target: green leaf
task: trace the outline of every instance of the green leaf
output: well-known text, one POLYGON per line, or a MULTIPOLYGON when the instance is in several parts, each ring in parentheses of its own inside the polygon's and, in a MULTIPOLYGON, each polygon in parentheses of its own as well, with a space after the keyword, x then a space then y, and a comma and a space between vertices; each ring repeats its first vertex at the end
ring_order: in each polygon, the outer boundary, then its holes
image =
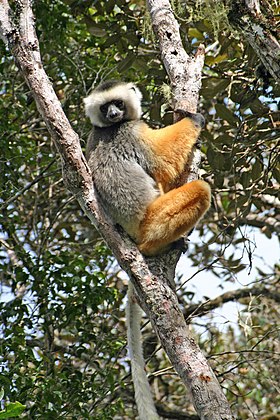
POLYGON ((211 98, 215 97, 218 93, 225 91, 228 86, 230 83, 230 79, 222 79, 212 78, 208 78, 202 81, 202 85, 205 90, 204 93, 204 97, 207 98, 211 98))
POLYGON ((207 155, 208 161, 210 165, 213 169, 216 169, 221 170, 223 167, 225 161, 224 157, 220 152, 215 150, 210 146, 209 148, 208 146, 207 155))
POLYGON ((280 184, 280 170, 279 170, 276 168, 274 168, 273 171, 273 176, 275 177, 276 181, 278 181, 280 184))
POLYGON ((131 67, 132 63, 133 63, 135 58, 133 54, 129 54, 131 55, 127 55, 127 57, 119 63, 117 67, 119 72, 122 72, 127 69, 131 67))
POLYGON ((240 179, 241 183, 245 189, 246 188, 249 187, 249 186, 251 182, 251 173, 248 171, 243 171, 241 174, 240 179))
POLYGON ((252 173, 251 171, 252 177, 252 179, 255 180, 261 177, 263 166, 260 160, 256 160, 252 167, 252 173))
POLYGON ((220 117, 224 120, 225 120, 230 124, 235 126, 238 121, 238 119, 231 110, 230 110, 223 104, 216 104, 215 106, 217 114, 220 117))
POLYGON ((12 403, 8 403, 5 410, 0 412, 0 419, 8 419, 13 417, 17 417, 25 410, 26 406, 21 404, 22 403, 15 401, 17 402, 12 403))
POLYGON ((213 66, 214 64, 218 64, 228 59, 228 58, 227 54, 219 54, 221 55, 214 56, 210 56, 206 58, 205 63, 210 66, 213 66))
POLYGON ((193 27, 189 28, 189 37, 192 38, 196 38, 198 40, 203 41, 204 39, 203 33, 194 27, 192 28, 193 27))

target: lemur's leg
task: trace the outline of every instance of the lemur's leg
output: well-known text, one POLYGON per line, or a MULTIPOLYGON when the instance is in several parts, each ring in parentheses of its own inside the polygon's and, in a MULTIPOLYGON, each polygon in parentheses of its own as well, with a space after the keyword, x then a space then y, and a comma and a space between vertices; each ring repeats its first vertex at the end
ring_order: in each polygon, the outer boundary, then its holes
POLYGON ((205 181, 198 180, 190 182, 159 197, 148 206, 145 216, 140 225, 139 237, 137 242, 141 252, 146 255, 155 255, 163 250, 169 244, 177 240, 186 233, 189 232, 208 209, 210 205, 211 193, 209 185, 205 181))

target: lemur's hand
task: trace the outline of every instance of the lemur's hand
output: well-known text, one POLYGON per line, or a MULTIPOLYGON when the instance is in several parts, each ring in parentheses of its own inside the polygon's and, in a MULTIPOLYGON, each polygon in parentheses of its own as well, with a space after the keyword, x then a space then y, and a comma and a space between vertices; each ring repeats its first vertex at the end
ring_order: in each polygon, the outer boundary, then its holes
POLYGON ((205 123, 205 119, 202 114, 198 113, 193 113, 180 109, 176 109, 175 112, 176 113, 180 114, 182 117, 191 119, 197 127, 202 128, 204 127, 205 123))

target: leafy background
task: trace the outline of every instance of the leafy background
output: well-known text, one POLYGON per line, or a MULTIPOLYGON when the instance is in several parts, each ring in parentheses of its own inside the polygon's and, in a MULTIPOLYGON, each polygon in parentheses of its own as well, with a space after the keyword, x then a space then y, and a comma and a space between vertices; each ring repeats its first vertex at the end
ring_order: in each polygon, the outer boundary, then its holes
MULTIPOLYGON (((54 145, 36 108, 35 103, 10 54, 1 42, 0 84, 1 141, 0 174, 0 217, 1 343, 0 382, 3 392, 2 410, 8 402, 18 401, 27 406, 20 418, 29 419, 133 419, 136 414, 127 353, 124 308, 127 280, 104 243, 63 184, 60 163, 54 145)), ((206 283, 211 273, 218 278, 222 288, 229 281, 233 286, 238 273, 255 273, 249 278, 253 287, 266 286, 263 293, 257 292, 239 297, 240 307, 238 327, 228 323, 226 330, 221 331, 212 314, 192 319, 194 334, 216 373, 237 417, 241 419, 256 419, 268 413, 279 414, 279 353, 279 266, 269 267, 255 262, 254 232, 271 239, 279 233, 279 202, 276 197, 280 176, 277 160, 279 155, 279 88, 264 68, 252 49, 230 25, 227 18, 229 7, 222 2, 201 1, 187 3, 174 1, 173 5, 187 52, 192 54, 201 41, 208 48, 199 108, 206 118, 207 124, 201 136, 203 157, 202 176, 211 183, 213 194, 212 208, 198 227, 199 239, 191 246, 187 257, 198 271, 203 270, 206 283)), ((69 1, 49 0, 35 3, 36 24, 44 66, 71 123, 80 136, 83 148, 91 126, 84 116, 82 98, 104 78, 118 78, 137 82, 144 95, 143 107, 145 120, 158 127, 172 121, 172 111, 166 95, 168 81, 151 28, 144 1, 69 1)), ((144 328, 144 344, 152 386, 163 417, 170 411, 185 412, 194 413, 190 398, 158 344, 150 326, 144 328)), ((197 303, 197 297, 184 286, 178 293, 183 306, 197 303)), ((276 2, 265 3, 262 12, 269 18, 280 13, 276 2)))

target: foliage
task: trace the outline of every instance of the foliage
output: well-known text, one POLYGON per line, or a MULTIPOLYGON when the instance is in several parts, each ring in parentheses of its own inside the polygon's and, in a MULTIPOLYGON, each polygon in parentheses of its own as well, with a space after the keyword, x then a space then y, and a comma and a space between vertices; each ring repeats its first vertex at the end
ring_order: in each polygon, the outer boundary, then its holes
MULTIPOLYGON (((7 403, 5 410, 1 410, 0 413, 0 419, 7 419, 12 418, 19 417, 21 413, 25 410, 25 406, 20 403, 16 401, 15 403, 7 403)), ((1 392, 0 400, 1 399, 3 398, 4 394, 5 393, 1 392)))
MULTIPOLYGON (((19 401, 27 407, 20 418, 45 419, 86 419, 135 418, 133 395, 126 356, 123 300, 126 290, 126 281, 100 237, 63 185, 60 162, 45 126, 37 112, 35 104, 9 53, 1 42, 0 71, 2 75, 0 92, 1 126, 0 204, 1 244, 0 257, 2 294, 1 303, 1 365, 0 382, 8 402, 19 401)), ((193 244, 188 256, 198 268, 205 267, 224 282, 233 280, 237 274, 253 266, 254 246, 250 228, 258 229, 261 234, 271 239, 277 232, 277 204, 275 195, 280 176, 277 160, 279 153, 279 88, 264 70, 258 58, 250 46, 226 25, 212 25, 208 7, 205 14, 187 10, 185 2, 180 2, 180 16, 181 30, 187 51, 192 53, 201 41, 208 47, 201 94, 200 109, 206 117, 207 125, 202 134, 205 178, 211 182, 213 191, 213 207, 199 227, 201 241, 193 244)), ((157 50, 149 34, 144 1, 48 1, 36 2, 37 29, 44 65, 74 129, 80 134, 84 145, 90 126, 84 117, 81 98, 102 79, 119 77, 137 82, 144 93, 144 118, 157 125, 171 121, 170 106, 166 102, 162 88, 168 81, 157 50)), ((195 332, 218 375, 239 419, 246 419, 272 412, 279 413, 280 402, 276 392, 279 373, 279 300, 257 297, 242 301, 239 330, 229 327, 226 332, 220 332, 211 316, 202 318, 199 323, 206 333, 195 332)), ((172 371, 162 352, 156 352, 150 363, 150 368, 159 373, 151 379, 164 409, 185 409, 187 405, 184 389, 172 371)), ((258 266, 259 276, 250 280, 266 285, 279 297, 279 272, 258 266)), ((147 331, 146 351, 151 354, 155 348, 147 331)), ((187 306, 190 296, 184 288, 179 296, 187 306)))

